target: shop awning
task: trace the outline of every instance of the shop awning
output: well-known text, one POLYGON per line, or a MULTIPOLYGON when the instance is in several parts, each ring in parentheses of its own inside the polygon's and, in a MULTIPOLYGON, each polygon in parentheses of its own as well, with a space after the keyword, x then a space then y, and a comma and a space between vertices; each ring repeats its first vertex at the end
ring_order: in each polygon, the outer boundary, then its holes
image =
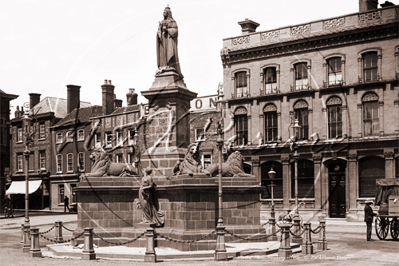
MULTIPOLYGON (((7 189, 6 194, 25 194, 26 188, 26 181, 13 181, 10 186, 8 190, 7 189)), ((31 194, 33 193, 40 187, 42 180, 30 180, 29 183, 29 194, 31 194)))

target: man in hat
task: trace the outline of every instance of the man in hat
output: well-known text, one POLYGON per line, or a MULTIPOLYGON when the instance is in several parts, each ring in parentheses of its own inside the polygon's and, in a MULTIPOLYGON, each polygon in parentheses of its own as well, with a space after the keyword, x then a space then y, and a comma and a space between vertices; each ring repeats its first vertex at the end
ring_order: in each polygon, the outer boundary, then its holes
POLYGON ((364 218, 365 216, 364 221, 366 222, 367 228, 367 241, 372 241, 371 236, 372 229, 373 217, 374 216, 376 215, 373 211, 370 205, 374 202, 373 201, 369 200, 365 202, 365 207, 364 212, 365 210, 364 218))

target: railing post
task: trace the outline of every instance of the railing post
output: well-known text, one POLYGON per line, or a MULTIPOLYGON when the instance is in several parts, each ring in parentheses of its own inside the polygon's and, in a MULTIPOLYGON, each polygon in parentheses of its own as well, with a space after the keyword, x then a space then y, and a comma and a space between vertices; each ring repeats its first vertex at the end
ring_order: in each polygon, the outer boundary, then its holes
POLYGON ((305 236, 304 241, 304 245, 302 245, 302 254, 313 254, 313 246, 311 238, 311 223, 307 222, 305 223, 304 224, 305 236))
POLYGON ((30 225, 28 224, 24 224, 24 239, 23 248, 23 252, 29 252, 30 248, 30 225))
POLYGON ((325 220, 321 220, 320 222, 320 226, 321 228, 319 234, 318 246, 318 250, 327 250, 327 243, 325 233, 326 224, 325 220))
POLYGON ((271 227, 271 231, 272 235, 270 238, 271 241, 277 241, 277 236, 275 235, 276 231, 276 224, 275 220, 277 219, 274 218, 269 218, 269 223, 271 227))
POLYGON ((293 244, 294 243, 302 244, 303 240, 301 236, 299 234, 301 230, 300 222, 300 218, 297 216, 295 216, 293 220, 294 222, 294 227, 293 225, 294 231, 294 236, 292 240, 293 244))
POLYGON ((81 258, 83 260, 95 260, 96 258, 96 256, 93 245, 93 228, 85 228, 84 231, 84 247, 82 251, 81 258))
POLYGON ((62 221, 55 221, 55 241, 57 242, 61 242, 63 241, 62 230, 62 221))
POLYGON ((33 257, 42 257, 42 253, 40 248, 39 239, 39 228, 31 228, 31 247, 29 252, 32 258, 33 257))
POLYGON ((292 257, 292 251, 290 243, 290 230, 291 224, 280 224, 281 232, 280 247, 278 253, 278 257, 281 257, 285 259, 291 259, 292 257))
POLYGON ((147 227, 146 229, 147 245, 145 254, 144 259, 145 262, 156 262, 156 255, 154 247, 154 228, 150 227, 147 227))
POLYGON ((24 229, 24 225, 22 222, 21 227, 21 242, 19 243, 23 244, 24 242, 24 238, 25 234, 24 229))

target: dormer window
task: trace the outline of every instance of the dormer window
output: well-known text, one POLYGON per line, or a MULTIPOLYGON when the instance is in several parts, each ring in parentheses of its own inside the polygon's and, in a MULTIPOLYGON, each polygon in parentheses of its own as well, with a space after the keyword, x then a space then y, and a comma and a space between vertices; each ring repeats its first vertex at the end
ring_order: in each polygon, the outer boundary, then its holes
POLYGON ((61 133, 57 133, 56 136, 56 143, 58 144, 63 143, 63 134, 61 133))

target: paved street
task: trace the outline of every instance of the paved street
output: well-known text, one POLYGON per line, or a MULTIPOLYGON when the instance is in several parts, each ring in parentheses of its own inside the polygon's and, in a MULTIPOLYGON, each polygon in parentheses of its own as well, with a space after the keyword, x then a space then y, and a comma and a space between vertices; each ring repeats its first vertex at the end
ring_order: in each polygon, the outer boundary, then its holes
MULTIPOLYGON (((305 256, 299 253, 295 254, 293 260, 283 261, 275 255, 267 256, 255 256, 241 257, 225 262, 217 262, 210 260, 200 261, 196 260, 176 261, 166 261, 156 264, 171 265, 244 265, 306 265, 310 264, 315 265, 355 265, 395 265, 399 259, 399 242, 390 240, 390 235, 386 241, 379 241, 373 231, 373 237, 376 241, 369 242, 365 241, 365 225, 362 223, 350 223, 339 221, 327 220, 327 232, 328 250, 323 252, 319 251, 315 248, 315 254, 309 256, 305 256)), ((114 265, 115 261, 101 259, 89 262, 70 258, 31 258, 27 253, 23 253, 20 244, 21 237, 19 226, 23 221, 23 217, 18 218, 0 219, 0 257, 3 265, 114 265)), ((67 227, 72 229, 76 227, 76 214, 63 214, 59 215, 52 213, 45 214, 41 213, 31 215, 31 225, 39 225, 40 231, 48 230, 56 220, 62 220, 67 227)), ((117 260, 118 265, 143 265, 142 261, 117 260)), ((51 243, 40 237, 40 244, 45 255, 45 246, 51 243)), ((63 233, 65 239, 70 238, 71 234, 64 230, 63 233)), ((313 241, 317 240, 318 235, 313 235, 313 241)), ((316 223, 311 227, 316 227, 316 223)))

